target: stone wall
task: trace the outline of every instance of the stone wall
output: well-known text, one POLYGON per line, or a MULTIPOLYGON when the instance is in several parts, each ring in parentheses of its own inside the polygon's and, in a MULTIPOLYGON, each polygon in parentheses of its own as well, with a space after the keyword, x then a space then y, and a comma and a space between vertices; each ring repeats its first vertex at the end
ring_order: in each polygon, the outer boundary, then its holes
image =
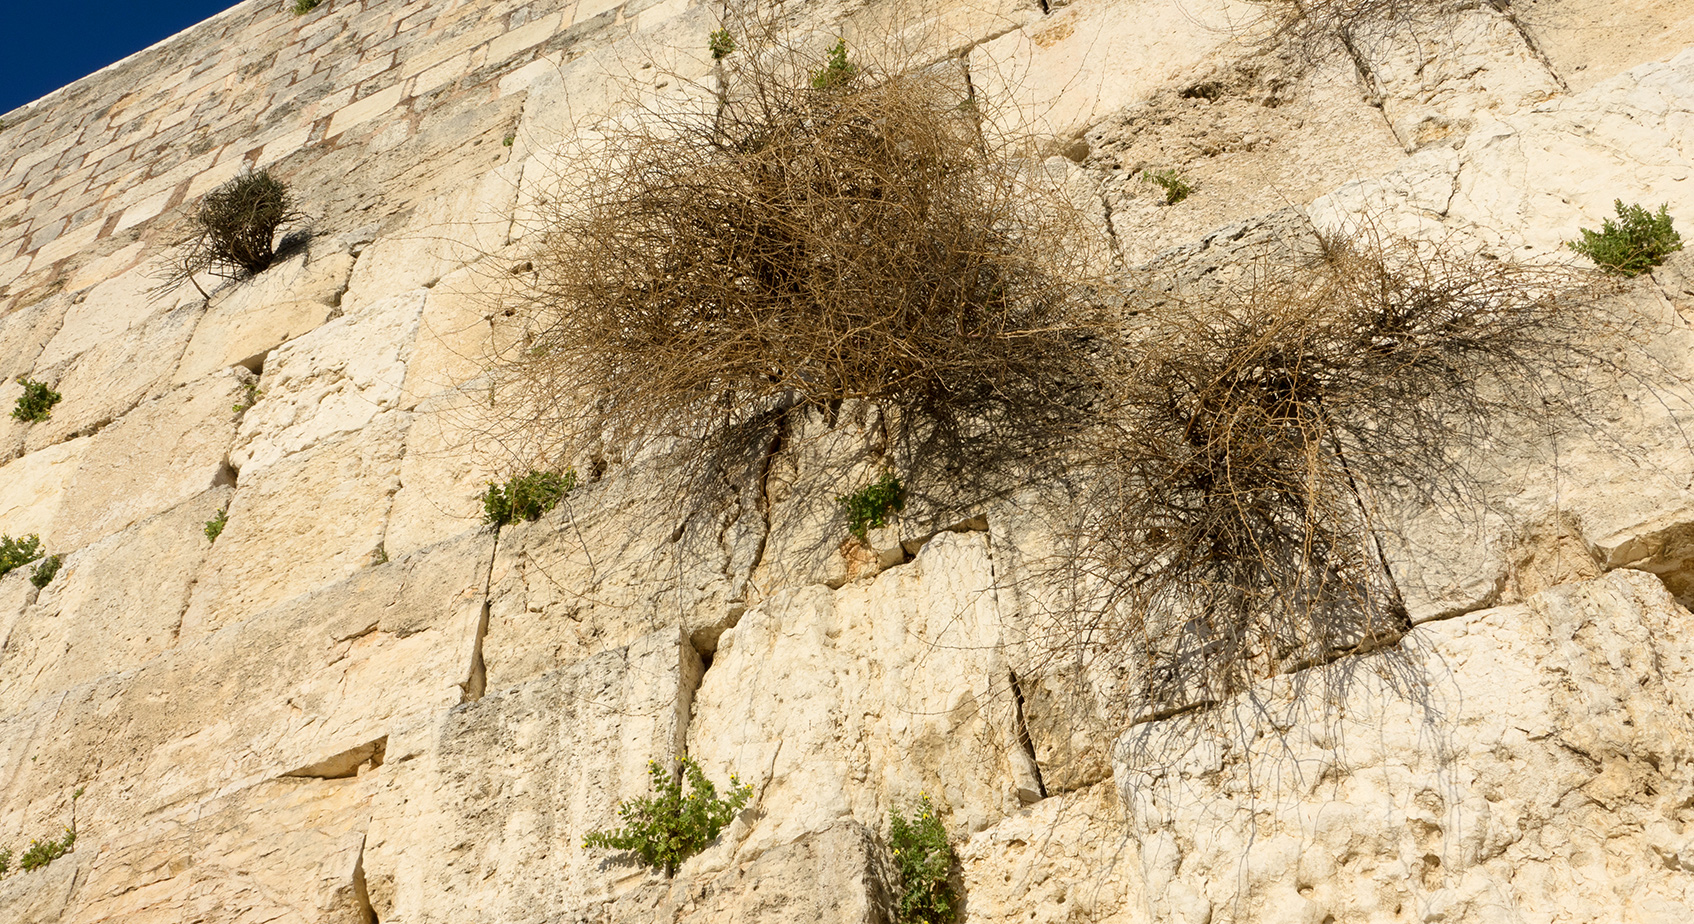
MULTIPOLYGON (((1389 554, 1416 626, 1393 651, 1344 658, 1346 686, 1317 708, 1295 674, 1208 712, 1130 724, 1105 677, 1057 669, 1029 644, 1042 604, 1037 565, 1058 547, 1041 486, 964 510, 911 511, 860 548, 846 539, 833 496, 876 475, 880 421, 868 409, 806 418, 758 453, 761 479, 688 505, 657 490, 653 459, 612 460, 539 522, 485 527, 478 495, 522 453, 487 415, 481 375, 515 341, 500 294, 522 280, 536 206, 555 190, 572 133, 631 108, 684 99, 714 78, 706 43, 722 9, 690 0, 332 0, 300 17, 282 0, 251 1, 2 118, 0 168, 0 409, 12 406, 26 374, 64 394, 47 422, 0 418, 0 534, 37 534, 65 566, 39 591, 22 568, 0 578, 0 849, 76 828, 75 849, 44 869, 0 877, 0 919, 35 922, 891 921, 886 817, 927 792, 955 839, 966 922, 1694 921, 1694 615, 1694 257, 1687 252, 1623 287, 1604 307, 1642 319, 1590 424, 1555 433, 1498 433, 1474 461, 1473 503, 1454 508, 1386 496, 1389 554), (269 271, 210 290, 158 289, 157 270, 198 197, 252 165, 290 182, 310 225, 269 271), (581 842, 647 786, 646 760, 680 753, 753 784, 753 801, 716 843, 667 880, 581 842), (202 528, 222 510, 228 525, 213 543, 202 528)), ((1694 208, 1694 11, 1676 0, 1415 6, 1390 27, 1360 27, 1344 45, 1266 45, 1263 6, 1226 0, 831 0, 790 10, 795 40, 959 64, 986 111, 1039 135, 1050 166, 1093 200, 1105 257, 1148 285, 1197 286, 1288 241, 1360 223, 1521 259, 1572 261, 1560 243, 1609 215, 1614 198, 1669 207, 1688 233, 1694 208), (1197 189, 1174 207, 1139 172, 1169 166, 1197 189)))

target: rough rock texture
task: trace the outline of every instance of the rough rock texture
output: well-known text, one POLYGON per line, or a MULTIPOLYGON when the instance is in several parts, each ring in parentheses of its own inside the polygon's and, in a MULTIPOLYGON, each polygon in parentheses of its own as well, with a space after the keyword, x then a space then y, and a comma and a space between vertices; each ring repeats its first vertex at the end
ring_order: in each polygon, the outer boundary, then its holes
MULTIPOLYGON (((532 344, 510 297, 534 281, 533 247, 584 143, 634 112, 709 112, 722 86, 705 42, 726 10, 695 0, 329 0, 302 16, 276 0, 245 0, 212 20, 3 117, 0 133, 0 415, 37 379, 64 395, 45 422, 0 416, 0 535, 38 535, 63 567, 38 589, 27 565, 0 577, 0 851, 0 921, 618 924, 641 921, 895 924, 898 888, 887 817, 930 797, 955 846, 962 922, 1683 922, 1694 916, 1694 508, 1694 249, 1591 298, 1590 362, 1553 379, 1592 385, 1574 418, 1525 413, 1480 433, 1443 476, 1465 488, 1453 502, 1382 490, 1378 534, 1414 627, 1394 646, 1262 680, 1252 694, 1174 715, 1133 716, 1125 696, 1142 666, 1120 658, 1079 661, 1052 627, 1064 611, 1069 509, 1086 473, 1005 477, 994 492, 915 482, 904 511, 861 541, 850 537, 837 500, 906 462, 882 410, 856 402, 803 410, 682 485, 668 444, 569 459, 580 484, 538 521, 488 526, 480 497, 489 482, 528 471, 544 448, 491 406, 490 366, 532 344), (158 289, 159 269, 200 196, 252 166, 288 180, 303 210, 274 267, 254 277, 158 289), (581 842, 648 787, 647 761, 690 755, 720 787, 737 773, 754 797, 715 842, 668 878, 581 842), (75 849, 35 872, 16 868, 26 845, 76 828, 75 849)), ((1564 243, 1610 216, 1614 199, 1667 206, 1685 235, 1694 221, 1694 19, 1679 0, 1393 3, 1397 18, 1348 21, 1345 34, 1277 31, 1284 5, 1159 0, 838 0, 790 5, 774 21, 811 53, 844 37, 855 60, 934 64, 1086 212, 1091 262, 1155 308, 1168 293, 1200 298, 1333 235, 1367 227, 1473 252, 1581 267, 1564 243), (1169 168, 1194 192, 1171 205, 1146 174, 1169 168)))

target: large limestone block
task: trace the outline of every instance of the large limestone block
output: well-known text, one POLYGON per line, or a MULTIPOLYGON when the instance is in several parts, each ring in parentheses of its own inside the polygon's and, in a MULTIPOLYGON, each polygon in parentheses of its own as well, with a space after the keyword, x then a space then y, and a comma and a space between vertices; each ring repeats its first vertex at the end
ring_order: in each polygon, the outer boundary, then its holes
POLYGON ((137 830, 152 814, 187 807, 285 775, 339 779, 388 754, 387 740, 429 738, 440 714, 461 699, 472 668, 488 559, 487 542, 472 536, 389 563, 205 636, 188 637, 151 660, 67 689, 63 695, 0 720, 0 830, 24 808, 86 784, 88 792, 78 810, 91 826, 114 832, 137 830))
POLYGON ((490 258, 445 276, 428 292, 406 373, 404 404, 408 409, 427 397, 459 388, 487 371, 500 358, 520 346, 522 333, 516 312, 534 275, 523 268, 526 262, 490 258))
POLYGON ((488 432, 487 403, 474 394, 448 391, 423 402, 414 409, 399 474, 400 486, 394 498, 383 540, 387 554, 397 557, 452 535, 484 527, 485 521, 482 497, 489 483, 502 473, 481 446, 481 438, 488 432))
POLYGON ((650 793, 647 761, 679 755, 701 662, 679 631, 669 629, 461 705, 441 720, 437 737, 418 758, 391 764, 399 775, 379 806, 368 842, 365 870, 378 919, 421 924, 472 920, 543 921, 556 910, 604 900, 652 879, 648 873, 581 846, 582 837, 591 830, 617 826, 616 802, 650 793))
POLYGON ((28 373, 35 367, 38 355, 57 331, 70 304, 70 296, 60 295, 38 301, 28 306, 8 312, 0 317, 0 380, 9 382, 28 373))
POLYGON ((167 312, 199 300, 199 293, 185 283, 168 292, 155 292, 159 284, 152 267, 142 265, 96 285, 72 298, 59 327, 36 359, 36 368, 47 368, 63 362, 103 341, 111 339, 140 324, 156 313, 167 312))
POLYGON ((179 623, 197 567, 210 547, 203 534, 204 523, 228 503, 232 490, 222 486, 65 556, 59 573, 15 623, 0 634, 0 674, 12 679, 0 689, 0 713, 10 714, 32 699, 57 693, 100 676, 126 670, 145 663, 175 643, 179 623))
POLYGON ((1688 45, 1694 33, 1694 11, 1685 4, 1660 0, 1539 0, 1533 3, 1513 6, 1513 13, 1557 74, 1572 90, 1581 91, 1647 61, 1668 59, 1688 45))
POLYGON ((747 862, 713 875, 697 873, 695 863, 686 863, 672 883, 655 882, 606 904, 571 911, 546 919, 552 924, 616 924, 635 921, 664 920, 690 924, 755 924, 802 921, 823 924, 892 924, 893 905, 887 864, 871 832, 855 822, 844 822, 772 849, 747 862))
POLYGON ((1487 4, 1453 4, 1445 8, 1402 7, 1393 15, 1354 24, 1349 37, 1349 49, 1372 83, 1384 115, 1407 151, 1464 135, 1481 122, 1540 103, 1562 93, 1564 88, 1508 12, 1487 4))
POLYGON ((217 924, 236 924, 258 920, 288 924, 367 924, 371 920, 363 892, 361 859, 371 790, 377 784, 369 772, 355 780, 280 779, 264 782, 229 795, 161 812, 131 827, 105 828, 97 817, 79 825, 76 858, 81 867, 65 921, 124 921, 139 924, 175 924, 189 920, 217 924))
POLYGON ((186 383, 223 368, 240 363, 257 371, 265 354, 280 344, 310 332, 330 319, 339 305, 354 262, 354 256, 341 250, 318 253, 306 250, 274 265, 259 276, 227 286, 214 294, 204 320, 185 350, 173 378, 178 384, 186 383))
POLYGON ((420 290, 364 306, 280 347, 267 362, 261 381, 263 396, 243 417, 236 449, 230 454, 231 465, 250 477, 319 443, 359 432, 378 416, 398 406, 410 349, 426 294, 420 290))
POLYGON ((1299 684, 1269 683, 1249 700, 1134 728, 1119 739, 1116 773, 1156 919, 1173 921, 1426 920, 1669 922, 1694 915, 1694 887, 1677 865, 1686 847, 1694 740, 1694 650, 1686 630, 1693 619, 1650 574, 1621 570, 1595 581, 1551 589, 1520 604, 1420 626, 1394 651, 1338 663, 1326 679, 1307 675, 1303 700, 1291 699, 1299 684))
POLYGON ((489 633, 484 647, 491 687, 509 685, 668 627, 683 627, 702 651, 712 650, 718 634, 745 608, 747 574, 757 561, 764 539, 763 522, 747 479, 735 494, 707 487, 695 496, 683 495, 666 480, 674 475, 663 458, 610 469, 603 479, 578 487, 554 510, 535 522, 502 526, 493 582, 489 633))
POLYGON ((1076 139, 1112 111, 1149 98, 1172 83, 1200 76, 1217 65, 1234 35, 1261 15, 1252 5, 1226 0, 1180 3, 1169 0, 1134 0, 1126 3, 1080 0, 1004 35, 969 50, 969 74, 981 108, 1003 129, 1070 141, 1076 139))
POLYGON ((848 818, 879 827, 891 807, 903 807, 927 791, 955 830, 978 831, 1018 806, 1017 783, 1010 766, 1012 698, 1001 654, 994 575, 985 534, 944 534, 930 541, 912 563, 836 590, 817 584, 781 593, 751 609, 724 634, 695 702, 695 718, 689 729, 689 752, 715 777, 735 771, 755 787, 761 815, 747 831, 737 855, 748 856, 848 818))
POLYGON ((483 163, 464 164, 469 173, 450 186, 452 191, 421 203, 403 227, 376 240, 362 252, 352 271, 343 302, 350 313, 418 287, 432 286, 446 274, 505 248, 521 168, 513 163, 485 171, 483 163))
POLYGON ((370 565, 382 540, 390 500, 398 487, 399 465, 409 414, 390 412, 376 417, 361 431, 269 467, 241 481, 229 511, 228 523, 198 575, 189 606, 183 616, 183 638, 194 638, 216 628, 243 619, 286 600, 341 580, 370 565))
POLYGON ((157 313, 123 333, 94 345, 74 359, 55 376, 54 387, 63 397, 53 408, 49 418, 28 428, 25 449, 33 452, 74 435, 90 433, 118 418, 145 400, 157 397, 170 389, 170 371, 202 316, 202 307, 197 301, 166 312, 157 313))
POLYGON ((0 467, 0 534, 20 537, 31 534, 40 535, 56 547, 60 547, 57 514, 93 438, 79 438, 23 456, 0 467))
POLYGON ((43 534, 56 549, 73 550, 177 505, 227 480, 226 457, 235 431, 236 417, 231 408, 243 395, 242 380, 228 372, 176 390, 143 404, 88 440, 83 459, 56 512, 52 532, 43 534))
POLYGON ((963 879, 964 920, 976 924, 999 921, 1062 924, 1078 920, 1134 924, 1152 921, 1142 889, 1141 870, 1135 844, 1125 834, 1123 806, 1113 785, 1103 782, 1059 797, 1049 798, 978 833, 956 847, 963 879))

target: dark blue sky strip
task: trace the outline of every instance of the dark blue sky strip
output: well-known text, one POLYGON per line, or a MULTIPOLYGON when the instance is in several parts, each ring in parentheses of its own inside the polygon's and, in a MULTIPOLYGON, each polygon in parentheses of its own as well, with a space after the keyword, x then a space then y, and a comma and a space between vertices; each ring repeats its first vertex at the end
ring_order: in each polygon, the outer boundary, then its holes
POLYGON ((236 0, 46 0, 0 0, 5 6, 0 33, 0 113, 6 113, 207 18, 235 4, 236 0))

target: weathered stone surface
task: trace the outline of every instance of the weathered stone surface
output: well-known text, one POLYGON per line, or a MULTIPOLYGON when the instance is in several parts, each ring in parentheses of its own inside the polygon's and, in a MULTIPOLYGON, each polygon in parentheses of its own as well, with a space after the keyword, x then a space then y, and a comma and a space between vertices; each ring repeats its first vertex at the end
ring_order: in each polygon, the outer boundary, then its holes
POLYGON ((1013 746, 1011 691, 1001 656, 993 568, 984 533, 945 533, 927 543, 912 563, 836 590, 817 584, 781 593, 752 608, 723 635, 695 702, 688 752, 715 776, 735 771, 754 786, 762 814, 740 838, 739 856, 766 849, 847 818, 878 826, 889 809, 928 793, 956 830, 979 831, 1019 805, 1006 752, 1013 746))
POLYGON ((229 460, 237 470, 251 476, 318 443, 361 431, 380 415, 398 406, 406 371, 405 364, 425 298, 422 290, 356 309, 279 348, 269 360, 260 381, 263 397, 242 417, 239 438, 229 460))
POLYGON ((0 467, 0 534, 20 537, 31 534, 40 535, 55 543, 59 536, 57 513, 93 438, 81 438, 56 445, 12 461, 0 467))
POLYGON ((327 584, 337 582, 371 565, 381 543, 391 497, 398 488, 399 465, 409 414, 391 412, 377 416, 361 432, 322 446, 306 456, 276 464, 240 482, 225 529, 200 572, 183 621, 182 638, 194 638, 327 584))
POLYGON ((408 409, 430 396, 461 387, 482 374, 521 343, 522 332, 514 321, 523 288, 532 276, 522 268, 528 261, 489 258, 443 277, 427 294, 413 347, 407 362, 403 402, 408 409))
POLYGON ((154 292, 159 283, 151 274, 151 267, 139 266, 73 297, 57 330, 36 359, 36 368, 46 368, 59 364, 104 341, 114 339, 158 313, 168 312, 199 299, 198 293, 186 283, 167 293, 154 292))
POLYGON ((965 919, 972 922, 1033 921, 1043 924, 1081 920, 1137 924, 1152 921, 1142 889, 1137 845, 1125 833, 1123 808, 1114 786, 1102 783, 1043 801, 971 836, 957 847, 962 873, 965 919))
POLYGON ((1378 656, 1350 665, 1347 685, 1312 682, 1305 695, 1337 699, 1290 704, 1286 687, 1266 686, 1257 704, 1228 704, 1220 725, 1191 716, 1131 729, 1119 742, 1115 769, 1157 920, 1278 921, 1334 919, 1582 920, 1669 921, 1686 918, 1694 908, 1688 877, 1657 857, 1678 855, 1686 826, 1694 705, 1688 693, 1694 657, 1685 632, 1692 618, 1650 574, 1620 570, 1593 582, 1553 588, 1522 604, 1421 626, 1405 638, 1402 656, 1378 656), (1266 725, 1266 717, 1298 715, 1297 723, 1266 725))
POLYGON ((591 830, 617 826, 616 802, 649 793, 647 761, 679 754, 701 663, 680 633, 669 629, 472 700, 445 716, 429 752, 398 766, 390 792, 381 799, 367 844, 366 870, 373 905, 380 920, 456 923, 482 914, 510 921, 545 922, 558 910, 609 898, 649 881, 651 876, 600 851, 584 850, 581 840, 591 830))
POLYGON ((266 354, 280 344, 310 332, 331 318, 339 304, 355 259, 350 253, 307 249, 275 265, 257 277, 226 286, 214 294, 202 323, 198 326, 175 371, 174 382, 186 383, 231 365, 242 364, 257 372, 266 354))
POLYGON ((1581 91, 1648 61, 1668 59, 1688 45, 1687 37, 1694 32, 1694 11, 1680 4, 1664 4, 1635 0, 1602 3, 1595 0, 1538 0, 1512 6, 1511 11, 1560 78, 1574 91, 1581 91))
MULTIPOLYGON (((169 508, 229 480, 225 462, 237 420, 231 409, 243 396, 242 380, 231 372, 176 390, 140 406, 88 439, 74 478, 66 488, 50 533, 42 533, 57 549, 75 549, 169 508)), ((57 448, 27 455, 24 461, 57 448)))

